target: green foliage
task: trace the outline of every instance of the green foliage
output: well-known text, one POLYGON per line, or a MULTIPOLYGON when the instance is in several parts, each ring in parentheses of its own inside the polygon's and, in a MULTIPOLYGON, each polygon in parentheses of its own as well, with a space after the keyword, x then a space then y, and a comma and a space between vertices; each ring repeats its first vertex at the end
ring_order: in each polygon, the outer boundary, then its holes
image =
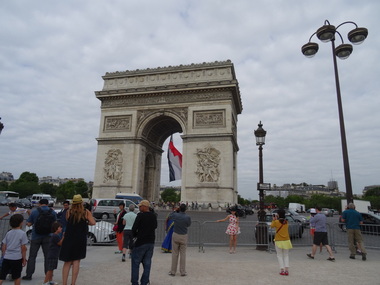
POLYGON ((46 194, 50 194, 52 197, 56 197, 56 193, 58 189, 58 187, 50 183, 42 183, 41 185, 40 183, 40 188, 42 193, 46 194))
POLYGON ((161 194, 161 199, 165 202, 179 202, 180 200, 180 195, 177 194, 175 189, 173 188, 166 188, 161 194))
POLYGON ((83 198, 88 198, 88 186, 86 182, 84 181, 80 181, 75 184, 75 190, 76 194, 80 194, 83 198))
POLYGON ((265 204, 269 204, 271 203, 276 204, 278 208, 284 208, 288 206, 283 197, 279 197, 271 195, 269 195, 265 197, 265 204))
POLYGON ((239 194, 238 196, 238 204, 243 205, 248 205, 252 202, 250 200, 242 198, 239 194))
POLYGON ((16 180, 16 181, 9 185, 9 191, 13 191, 19 193, 20 198, 24 198, 30 195, 32 195, 36 193, 41 193, 40 188, 38 184, 38 182, 30 181, 22 181, 16 180))
POLYGON ((340 197, 333 197, 319 194, 315 194, 309 199, 296 195, 290 195, 284 199, 284 198, 280 197, 276 197, 271 195, 265 196, 265 203, 267 204, 272 203, 276 204, 280 208, 287 208, 290 203, 296 203, 305 204, 306 209, 313 208, 317 206, 339 210, 341 206, 341 202, 342 198, 340 197))
POLYGON ((37 175, 34 173, 27 172, 23 172, 20 176, 18 180, 17 178, 17 181, 22 182, 34 182, 38 183, 39 180, 37 175))
POLYGON ((8 191, 8 187, 9 187, 8 183, 5 181, 0 181, 0 191, 8 191))
POLYGON ((57 198, 59 201, 63 201, 67 199, 72 199, 72 198, 76 193, 75 184, 73 181, 69 181, 59 186, 57 192, 57 198))
POLYGON ((367 190, 364 196, 364 197, 379 196, 380 198, 380 187, 375 187, 377 188, 374 188, 367 190))

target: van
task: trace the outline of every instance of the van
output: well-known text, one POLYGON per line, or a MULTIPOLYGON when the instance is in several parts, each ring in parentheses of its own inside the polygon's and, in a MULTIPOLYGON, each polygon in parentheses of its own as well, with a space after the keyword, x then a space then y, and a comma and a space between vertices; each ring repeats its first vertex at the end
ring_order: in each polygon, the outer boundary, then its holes
POLYGON ((137 194, 133 193, 117 193, 115 197, 117 199, 127 199, 132 201, 136 204, 138 204, 143 200, 145 200, 142 197, 137 194))
POLYGON ((53 207, 55 202, 53 198, 52 198, 50 194, 44 194, 40 193, 42 194, 33 194, 31 200, 33 206, 37 206, 40 200, 43 199, 47 199, 49 203, 48 204, 49 207, 53 207))
POLYGON ((135 206, 135 211, 137 214, 138 210, 138 206, 133 201, 126 199, 104 198, 95 198, 90 200, 90 207, 93 215, 95 219, 100 219, 105 220, 111 218, 109 217, 114 217, 114 213, 119 211, 119 206, 120 202, 124 202, 125 204, 125 208, 128 210, 129 205, 132 204, 135 206))

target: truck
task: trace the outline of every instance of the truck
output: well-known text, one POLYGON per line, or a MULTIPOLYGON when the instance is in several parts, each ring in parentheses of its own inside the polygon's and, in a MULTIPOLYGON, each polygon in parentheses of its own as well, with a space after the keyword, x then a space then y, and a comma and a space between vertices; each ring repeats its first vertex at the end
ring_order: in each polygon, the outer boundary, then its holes
MULTIPOLYGON (((363 213, 373 213, 372 208, 371 210, 371 205, 370 201, 367 201, 354 199, 353 202, 355 204, 355 208, 358 212, 363 213)), ((346 209, 347 204, 347 200, 341 200, 342 212, 346 209)))
POLYGON ((306 209, 304 204, 296 203, 289 203, 288 208, 290 210, 296 211, 296 212, 300 213, 304 213, 306 209))

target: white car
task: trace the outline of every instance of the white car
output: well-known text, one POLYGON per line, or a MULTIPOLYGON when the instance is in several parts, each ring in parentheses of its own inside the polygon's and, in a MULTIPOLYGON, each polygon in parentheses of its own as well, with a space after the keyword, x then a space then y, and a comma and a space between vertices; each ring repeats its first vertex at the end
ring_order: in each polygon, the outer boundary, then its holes
MULTIPOLYGON (((116 239, 116 235, 113 229, 114 224, 104 221, 100 221, 93 225, 88 227, 89 229, 87 236, 87 244, 90 245, 97 243, 111 243, 115 241, 116 239)), ((31 240, 32 230, 32 226, 30 227, 26 226, 25 230, 27 235, 28 239, 31 240)))

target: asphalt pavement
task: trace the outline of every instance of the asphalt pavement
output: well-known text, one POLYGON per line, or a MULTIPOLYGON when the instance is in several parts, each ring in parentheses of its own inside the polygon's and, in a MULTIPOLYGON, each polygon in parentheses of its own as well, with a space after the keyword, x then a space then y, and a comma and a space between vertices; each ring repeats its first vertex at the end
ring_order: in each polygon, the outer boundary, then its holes
MULTIPOLYGON (((305 255, 310 252, 310 247, 295 247, 290 252, 290 276, 280 276, 275 252, 259 251, 252 247, 238 247, 236 254, 230 254, 227 247, 206 247, 203 252, 196 247, 188 247, 187 252, 187 276, 183 277, 178 273, 173 277, 168 275, 171 263, 171 253, 162 253, 159 247, 155 247, 150 278, 150 285, 192 285, 196 284, 209 285, 220 284, 224 285, 273 284, 311 285, 316 284, 343 284, 347 285, 354 284, 380 284, 379 272, 380 268, 380 250, 368 250, 367 261, 362 261, 359 255, 355 260, 349 259, 349 249, 338 247, 335 254, 336 262, 327 261, 328 255, 325 249, 321 254, 317 252, 314 261, 305 255)), ((87 251, 87 258, 81 261, 81 265, 77 285, 97 284, 101 285, 108 284, 130 284, 130 274, 131 264, 129 259, 125 262, 121 262, 121 254, 115 254, 116 246, 88 246, 87 251)), ((37 259, 36 272, 30 282, 22 280, 22 284, 39 285, 44 281, 42 250, 37 259)), ((59 262, 58 268, 55 272, 55 281, 62 285, 61 276, 62 262, 59 262)), ((5 281, 4 284, 14 284, 9 281, 5 281)))

